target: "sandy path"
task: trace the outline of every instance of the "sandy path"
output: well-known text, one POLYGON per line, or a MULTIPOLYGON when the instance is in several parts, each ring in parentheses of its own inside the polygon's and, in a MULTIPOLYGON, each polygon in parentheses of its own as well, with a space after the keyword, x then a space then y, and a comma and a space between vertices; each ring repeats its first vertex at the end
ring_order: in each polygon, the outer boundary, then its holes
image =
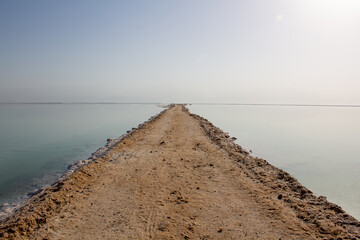
MULTIPOLYGON (((42 239, 248 239, 302 239, 329 238, 336 236, 349 236, 343 228, 334 226, 338 231, 322 232, 303 221, 294 210, 279 199, 276 191, 251 177, 226 149, 210 139, 204 132, 197 119, 191 116, 178 105, 167 111, 156 120, 130 135, 104 157, 95 162, 84 167, 66 181, 61 186, 30 204, 30 211, 35 212, 45 211, 38 202, 45 202, 52 198, 50 210, 46 209, 47 213, 44 222, 29 229, 16 230, 14 235, 8 234, 7 237, 42 239)), ((28 216, 24 212, 23 219, 28 216)), ((8 222, 15 222, 14 218, 8 222)))

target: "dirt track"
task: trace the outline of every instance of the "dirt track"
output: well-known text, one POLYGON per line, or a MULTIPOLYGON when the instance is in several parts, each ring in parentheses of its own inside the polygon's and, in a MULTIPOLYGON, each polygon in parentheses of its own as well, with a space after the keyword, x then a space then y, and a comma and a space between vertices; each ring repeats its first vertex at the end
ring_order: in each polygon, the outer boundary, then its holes
POLYGON ((249 156, 247 152, 233 143, 227 135, 202 118, 188 113, 182 106, 176 105, 155 119, 129 135, 105 156, 83 167, 72 175, 36 196, 9 218, 0 225, 0 238, 9 239, 168 239, 334 239, 340 238, 349 239, 360 236, 360 223, 334 204, 327 202, 324 197, 317 198, 288 174, 270 165, 264 160, 249 156))

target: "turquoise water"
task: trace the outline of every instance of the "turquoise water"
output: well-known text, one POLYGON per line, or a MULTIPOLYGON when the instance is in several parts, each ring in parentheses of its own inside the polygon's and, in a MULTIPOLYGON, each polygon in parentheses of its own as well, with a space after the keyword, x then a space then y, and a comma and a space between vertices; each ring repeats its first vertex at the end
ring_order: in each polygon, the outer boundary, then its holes
POLYGON ((262 157, 277 167, 285 170, 295 177, 304 185, 318 195, 324 195, 332 202, 336 203, 356 218, 360 220, 360 108, 356 107, 282 106, 254 106, 232 105, 189 105, 190 111, 206 118, 214 124, 237 138, 237 143, 247 149, 253 151, 252 156, 262 157))
POLYGON ((67 170, 68 165, 82 159, 87 159, 95 151, 106 144, 106 138, 116 138, 163 110, 154 104, 26 104, 0 104, 0 207, 5 203, 14 203, 21 202, 28 192, 53 183, 67 170))
MULTIPOLYGON (((253 151, 252 155, 264 158, 274 165, 287 171, 317 195, 325 195, 329 200, 338 204, 345 210, 358 219, 360 219, 360 115, 360 108, 322 107, 241 106, 217 105, 191 105, 190 111, 203 116, 225 131, 238 138, 237 143, 249 150, 253 151)), ((86 159, 97 149, 105 145, 107 138, 116 138, 163 110, 155 105, 147 104, 0 104, 0 204, 21 202, 28 192, 53 183, 66 171, 68 165, 82 159, 86 159)))

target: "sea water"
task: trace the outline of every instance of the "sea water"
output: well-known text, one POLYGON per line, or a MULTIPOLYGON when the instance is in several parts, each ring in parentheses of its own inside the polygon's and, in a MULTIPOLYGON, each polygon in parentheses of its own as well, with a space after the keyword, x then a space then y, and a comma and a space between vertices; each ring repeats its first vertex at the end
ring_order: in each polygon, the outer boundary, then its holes
MULTIPOLYGON (((225 105, 190 105, 189 110, 206 118, 225 131, 238 138, 237 143, 249 150, 253 151, 252 156, 262 157, 277 167, 286 170, 317 195, 324 195, 331 201, 336 203, 353 216, 360 220, 360 108, 331 107, 259 106, 225 105)), ((107 138, 116 138, 163 110, 154 104, 0 104, 0 208, 5 203, 18 203, 24 200, 27 193, 53 183, 67 170, 67 166, 79 160, 86 159, 98 148, 104 146, 107 138)))
POLYGON ((52 184, 67 170, 67 166, 79 160, 87 159, 95 151, 106 144, 107 138, 117 138, 164 109, 154 104, 0 104, 0 206, 14 205, 23 201, 28 193, 42 187, 52 184))
POLYGON ((311 190, 317 195, 325 195, 328 200, 337 204, 354 217, 360 220, 360 107, 300 106, 281 106, 227 105, 189 105, 190 111, 206 118, 214 124, 237 138, 237 143, 248 150, 252 150, 252 155, 266 159, 271 164, 288 172, 299 180, 305 186, 311 190))

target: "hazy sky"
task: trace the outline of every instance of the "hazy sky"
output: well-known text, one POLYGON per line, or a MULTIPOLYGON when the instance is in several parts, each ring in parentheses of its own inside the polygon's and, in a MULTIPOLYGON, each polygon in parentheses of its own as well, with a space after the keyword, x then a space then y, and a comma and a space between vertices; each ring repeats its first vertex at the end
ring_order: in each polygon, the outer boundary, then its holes
POLYGON ((0 102, 19 101, 72 101, 91 102, 95 101, 206 102, 271 103, 360 104, 360 0, 250 0, 246 1, 216 0, 174 0, 120 1, 63 0, 59 1, 37 0, 0 0, 0 102))

